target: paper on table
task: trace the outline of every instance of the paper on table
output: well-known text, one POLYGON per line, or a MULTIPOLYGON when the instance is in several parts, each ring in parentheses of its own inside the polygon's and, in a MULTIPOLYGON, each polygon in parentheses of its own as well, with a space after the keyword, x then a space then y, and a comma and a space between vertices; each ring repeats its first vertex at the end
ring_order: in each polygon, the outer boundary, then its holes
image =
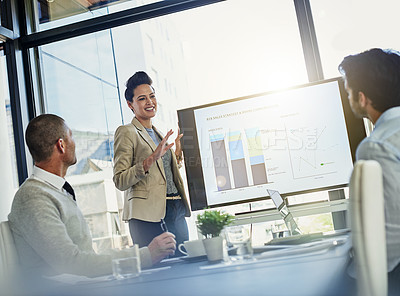
POLYGON ((312 253, 318 251, 326 251, 330 248, 335 246, 339 244, 338 241, 322 241, 324 242, 318 241, 320 242, 315 242, 297 245, 293 248, 289 248, 283 249, 273 250, 266 252, 261 253, 259 256, 260 259, 271 258, 275 258, 278 256, 305 255, 309 255, 309 253, 312 253))
POLYGON ((242 265, 254 264, 271 260, 294 259, 292 258, 301 257, 319 254, 327 252, 330 248, 344 243, 348 240, 347 239, 333 239, 303 244, 297 245, 293 247, 275 250, 271 250, 266 252, 261 253, 260 255, 256 256, 254 260, 242 260, 225 262, 218 264, 204 266, 200 266, 200 269, 210 269, 223 268, 242 265))
POLYGON ((97 277, 89 278, 91 277, 82 276, 71 274, 58 274, 60 275, 52 276, 43 276, 47 279, 53 280, 59 282, 68 284, 87 283, 91 283, 109 281, 114 280, 114 278, 112 275, 108 275, 97 277))
POLYGON ((166 266, 164 267, 154 268, 150 269, 146 269, 142 270, 142 272, 140 273, 145 274, 150 274, 154 272, 157 272, 163 270, 169 269, 172 267, 170 266, 166 266))
POLYGON ((164 259, 159 263, 173 263, 181 261, 181 257, 175 257, 171 258, 164 259))

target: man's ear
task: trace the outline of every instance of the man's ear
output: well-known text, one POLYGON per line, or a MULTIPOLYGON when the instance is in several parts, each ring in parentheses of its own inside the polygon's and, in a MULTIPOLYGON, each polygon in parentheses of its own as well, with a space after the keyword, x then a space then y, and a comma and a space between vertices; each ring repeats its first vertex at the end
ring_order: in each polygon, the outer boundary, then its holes
POLYGON ((359 91, 358 94, 358 100, 361 107, 366 107, 366 106, 369 102, 369 100, 367 96, 361 91, 359 91))
POLYGON ((65 143, 63 139, 62 138, 58 139, 58 140, 56 144, 56 146, 59 151, 59 152, 64 153, 65 153, 65 143))

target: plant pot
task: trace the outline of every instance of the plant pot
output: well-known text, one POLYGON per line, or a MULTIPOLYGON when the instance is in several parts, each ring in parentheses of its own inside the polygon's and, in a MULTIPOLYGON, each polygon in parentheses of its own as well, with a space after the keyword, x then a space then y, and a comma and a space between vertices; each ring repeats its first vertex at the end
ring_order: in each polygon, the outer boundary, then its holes
POLYGON ((206 251, 207 257, 209 261, 219 261, 223 259, 224 258, 223 249, 223 238, 220 236, 211 238, 205 239, 203 239, 203 243, 206 251))

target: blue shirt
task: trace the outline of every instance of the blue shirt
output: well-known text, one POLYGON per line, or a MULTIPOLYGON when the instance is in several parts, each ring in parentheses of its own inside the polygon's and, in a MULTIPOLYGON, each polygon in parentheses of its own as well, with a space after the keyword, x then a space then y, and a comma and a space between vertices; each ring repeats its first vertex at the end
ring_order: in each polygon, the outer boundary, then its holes
POLYGON ((149 135, 156 145, 157 146, 159 145, 159 141, 153 129, 151 128, 145 128, 149 135))
POLYGON ((364 139, 357 148, 356 159, 375 160, 379 162, 382 168, 383 175, 384 200, 386 231, 387 259, 388 271, 392 271, 400 262, 400 107, 394 107, 384 112, 376 122, 375 127, 370 136, 364 139))

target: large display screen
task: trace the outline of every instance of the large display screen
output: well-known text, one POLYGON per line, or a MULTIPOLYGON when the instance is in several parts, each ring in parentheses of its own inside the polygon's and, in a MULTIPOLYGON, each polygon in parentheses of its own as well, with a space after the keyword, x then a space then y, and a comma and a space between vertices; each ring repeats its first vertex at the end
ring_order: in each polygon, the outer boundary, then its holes
POLYGON ((364 123, 352 114, 341 79, 337 78, 274 92, 259 94, 178 111, 180 129, 184 135, 182 140, 187 178, 192 210, 251 201, 266 197, 267 189, 278 190, 282 196, 345 186, 349 180, 353 166, 354 150, 365 135, 364 123))

